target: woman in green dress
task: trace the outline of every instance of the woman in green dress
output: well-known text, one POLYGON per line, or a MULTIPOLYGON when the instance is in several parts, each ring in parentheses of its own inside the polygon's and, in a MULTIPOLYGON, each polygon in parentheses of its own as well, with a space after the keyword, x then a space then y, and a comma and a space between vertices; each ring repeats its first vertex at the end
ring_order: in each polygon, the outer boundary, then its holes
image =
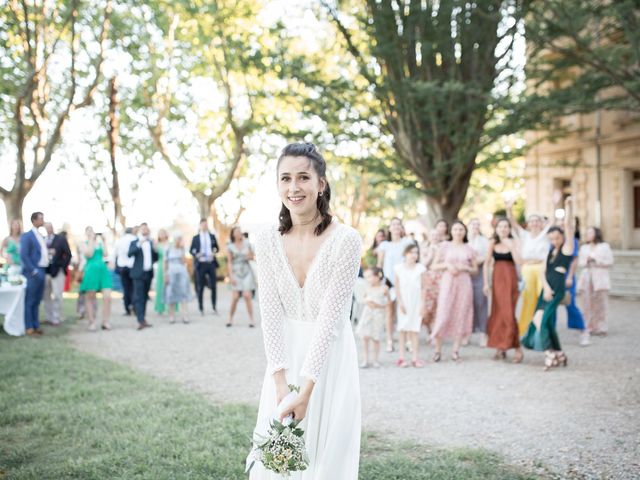
POLYGON ((161 228, 158 233, 158 240, 157 245, 158 259, 155 276, 156 281, 155 284, 155 295, 154 311, 159 314, 163 314, 166 310, 165 299, 165 276, 164 261, 169 244, 167 231, 161 228))
POLYGON ((574 240, 574 226, 571 196, 565 200, 565 213, 564 230, 556 226, 550 228, 547 234, 552 247, 549 253, 544 267, 543 284, 543 289, 539 297, 533 319, 522 339, 522 345, 526 348, 545 352, 545 371, 561 364, 567 366, 567 355, 562 351, 554 320, 556 311, 558 306, 564 298, 566 289, 565 282, 566 275, 573 260, 574 240))
POLYGON ((10 235, 3 240, 0 251, 6 260, 9 266, 20 267, 21 263, 20 256, 20 237, 22 233, 22 228, 21 221, 17 219, 11 220, 10 231, 10 235))
POLYGON ((89 320, 89 329, 93 331, 97 329, 95 319, 95 306, 97 292, 102 292, 103 298, 103 305, 102 311, 103 315, 101 328, 104 330, 112 330, 109 324, 112 282, 112 277, 103 259, 109 254, 101 234, 96 235, 90 226, 85 229, 85 233, 87 238, 83 251, 84 256, 87 260, 84 269, 83 277, 79 288, 81 293, 85 293, 86 297, 86 313, 89 320))

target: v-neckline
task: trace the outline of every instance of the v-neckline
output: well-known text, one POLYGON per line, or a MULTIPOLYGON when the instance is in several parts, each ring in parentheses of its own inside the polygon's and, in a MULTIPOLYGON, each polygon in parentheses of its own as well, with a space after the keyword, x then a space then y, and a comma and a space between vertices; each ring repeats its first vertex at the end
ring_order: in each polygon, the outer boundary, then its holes
POLYGON ((283 235, 276 231, 279 238, 278 243, 281 249, 281 253, 287 266, 292 280, 296 287, 301 291, 303 291, 322 251, 335 235, 338 229, 339 231, 340 225, 336 224, 333 231, 329 233, 326 239, 321 243, 314 256, 305 275, 304 281, 302 285, 300 285, 287 255, 284 243, 283 235))

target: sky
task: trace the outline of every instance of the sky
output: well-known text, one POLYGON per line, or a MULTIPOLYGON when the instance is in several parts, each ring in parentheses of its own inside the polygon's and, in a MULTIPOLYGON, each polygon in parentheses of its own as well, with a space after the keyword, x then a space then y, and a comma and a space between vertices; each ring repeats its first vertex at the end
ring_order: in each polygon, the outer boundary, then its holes
MULTIPOLYGON (((92 127, 87 121, 88 116, 78 112, 65 126, 65 136, 72 150, 59 148, 52 161, 25 200, 23 211, 23 223, 27 229, 30 225, 28 219, 32 211, 44 211, 46 220, 52 222, 56 231, 64 227, 74 235, 81 235, 86 226, 92 226, 95 231, 107 231, 107 222, 98 202, 80 167, 72 158, 84 154, 77 145, 92 127)), ((156 161, 153 171, 141 172, 132 170, 123 161, 119 167, 122 194, 128 225, 134 225, 146 220, 154 233, 160 228, 168 228, 177 223, 191 225, 196 230, 199 218, 196 202, 175 176, 162 161, 156 161), (132 188, 137 184, 137 192, 132 188)), ((238 206, 233 190, 251 188, 252 192, 243 199, 245 210, 240 218, 240 224, 250 232, 259 226, 276 221, 280 205, 276 191, 275 158, 271 158, 266 165, 258 165, 250 158, 253 173, 251 179, 234 180, 230 191, 218 201, 222 209, 229 212, 235 211, 238 206), (246 186, 250 180, 251 187, 246 186)), ((285 18, 293 31, 312 48, 320 48, 309 34, 317 20, 309 9, 307 0, 271 0, 263 14, 264 22, 272 22, 280 18, 285 18)), ((8 162, 0 156, 0 184, 9 188, 10 174, 6 166, 8 162)), ((0 239, 8 234, 5 207, 0 201, 0 239)), ((518 54, 524 57, 524 42, 518 54)))
MULTIPOLYGON (((82 157, 83 152, 58 149, 52 161, 25 199, 23 210, 23 227, 30 228, 29 215, 34 211, 43 211, 46 221, 51 221, 56 231, 64 227, 74 235, 81 235, 87 225, 99 232, 107 231, 107 222, 99 203, 83 175, 82 168, 71 158, 76 155, 82 157)), ((178 223, 193 225, 193 231, 197 229, 199 218, 197 203, 163 162, 157 160, 153 170, 141 175, 124 164, 119 166, 122 193, 128 225, 132 225, 147 221, 154 234, 160 228, 166 228, 178 223), (133 183, 137 183, 137 191, 133 193, 133 183)), ((272 158, 266 166, 257 166, 259 171, 252 187, 253 192, 243 199, 245 210, 240 218, 241 225, 249 231, 267 223, 276 222, 280 204, 277 196, 275 166, 276 159, 272 158)), ((306 9, 307 2, 303 0, 271 0, 263 15, 267 23, 286 15, 290 20, 297 18, 305 19, 299 24, 308 26, 313 19, 313 14, 306 9)), ((79 113, 66 124, 65 133, 68 144, 75 148, 87 128, 87 116, 79 113)), ((0 184, 10 188, 9 160, 0 156, 0 184)), ((221 207, 230 212, 236 211, 238 205, 230 191, 220 199, 221 207)), ((5 205, 0 201, 0 239, 8 234, 5 205)), ((242 182, 236 182, 231 188, 243 188, 242 182)))

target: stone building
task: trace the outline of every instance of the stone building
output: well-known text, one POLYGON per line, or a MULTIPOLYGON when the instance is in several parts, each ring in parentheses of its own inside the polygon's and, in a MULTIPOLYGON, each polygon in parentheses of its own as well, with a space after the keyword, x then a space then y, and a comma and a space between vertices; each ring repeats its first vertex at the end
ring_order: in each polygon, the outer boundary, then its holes
MULTIPOLYGON (((589 114, 577 114, 563 118, 562 122, 572 133, 554 142, 542 142, 530 150, 526 158, 526 212, 538 212, 549 215, 553 213, 553 192, 560 189, 564 195, 573 195, 575 214, 580 219, 582 235, 590 225, 600 226, 606 241, 615 249, 616 265, 614 276, 614 289, 618 294, 640 296, 640 115, 628 112, 600 111, 589 114)), ((536 140, 539 134, 533 133, 528 136, 530 141, 536 140)))

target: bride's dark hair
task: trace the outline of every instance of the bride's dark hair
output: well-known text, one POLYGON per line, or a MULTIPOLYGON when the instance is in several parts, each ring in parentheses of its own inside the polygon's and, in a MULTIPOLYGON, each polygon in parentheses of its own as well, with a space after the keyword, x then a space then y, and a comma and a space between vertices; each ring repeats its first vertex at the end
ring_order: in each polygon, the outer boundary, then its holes
MULTIPOLYGON (((316 227, 314 231, 315 235, 320 235, 330 224, 332 220, 332 216, 329 212, 330 193, 330 187, 326 175, 326 162, 313 143, 291 143, 286 146, 279 157, 277 165, 278 171, 281 162, 284 157, 306 157, 310 162, 315 172, 320 178, 325 180, 326 187, 318 196, 316 202, 317 208, 322 220, 316 227)), ((293 225, 289 209, 283 203, 281 209, 279 216, 279 232, 283 235, 291 230, 293 225)))

